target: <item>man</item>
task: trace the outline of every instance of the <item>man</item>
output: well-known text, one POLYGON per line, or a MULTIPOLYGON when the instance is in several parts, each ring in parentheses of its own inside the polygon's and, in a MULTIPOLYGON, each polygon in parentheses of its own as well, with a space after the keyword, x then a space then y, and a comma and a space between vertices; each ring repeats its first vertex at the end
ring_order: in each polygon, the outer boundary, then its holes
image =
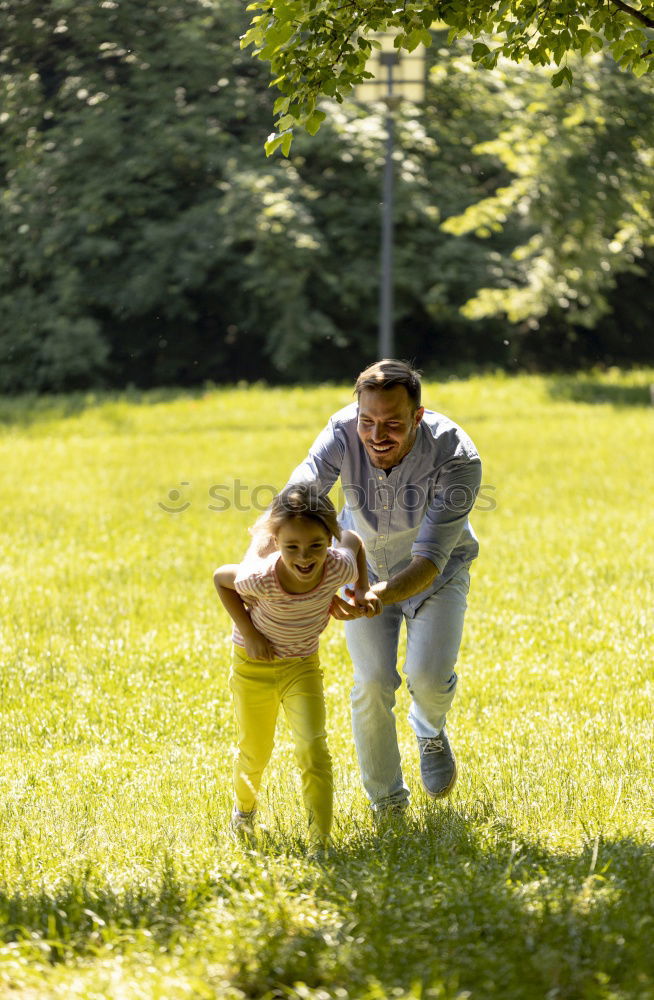
POLYGON ((346 503, 339 519, 343 527, 356 531, 365 542, 372 587, 384 605, 381 616, 362 618, 350 599, 335 598, 334 617, 345 620, 346 641, 355 668, 352 701, 353 731, 363 783, 376 817, 407 809, 409 792, 402 775, 394 714, 395 692, 402 682, 396 666, 399 634, 403 619, 407 628, 407 650, 404 670, 412 700, 409 719, 418 741, 422 783, 429 797, 442 798, 450 792, 457 778, 456 762, 445 729, 446 715, 455 694, 457 676, 454 669, 461 640, 469 581, 468 567, 478 552, 478 544, 467 520, 481 482, 481 464, 476 449, 465 433, 446 417, 421 406, 419 373, 406 363, 385 358, 361 372, 354 387, 358 400, 333 415, 290 480, 315 482, 325 494, 340 477, 346 503))

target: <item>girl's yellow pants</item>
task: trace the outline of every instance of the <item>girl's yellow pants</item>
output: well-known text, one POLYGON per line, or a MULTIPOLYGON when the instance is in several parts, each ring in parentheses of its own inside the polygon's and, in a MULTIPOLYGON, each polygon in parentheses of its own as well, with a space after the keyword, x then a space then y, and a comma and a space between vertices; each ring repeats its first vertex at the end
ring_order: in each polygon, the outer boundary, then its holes
POLYGON ((329 834, 332 822, 333 786, 331 759, 326 740, 323 683, 318 654, 267 661, 249 660, 241 647, 234 646, 230 686, 233 696, 238 732, 238 752, 234 767, 234 784, 236 807, 243 812, 250 812, 255 806, 263 771, 271 756, 279 705, 283 706, 295 742, 295 755, 301 771, 303 799, 309 823, 309 839, 314 842, 324 842, 329 834))

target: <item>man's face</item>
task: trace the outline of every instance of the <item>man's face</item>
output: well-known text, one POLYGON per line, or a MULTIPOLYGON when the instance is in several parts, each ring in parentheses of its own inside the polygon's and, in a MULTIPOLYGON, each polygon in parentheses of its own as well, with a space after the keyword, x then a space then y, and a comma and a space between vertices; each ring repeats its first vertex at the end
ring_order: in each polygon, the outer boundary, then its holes
POLYGON ((411 449, 415 440, 417 429, 424 412, 424 407, 415 408, 404 386, 395 386, 385 390, 369 389, 362 390, 359 398, 357 431, 374 467, 387 470, 396 466, 411 449))

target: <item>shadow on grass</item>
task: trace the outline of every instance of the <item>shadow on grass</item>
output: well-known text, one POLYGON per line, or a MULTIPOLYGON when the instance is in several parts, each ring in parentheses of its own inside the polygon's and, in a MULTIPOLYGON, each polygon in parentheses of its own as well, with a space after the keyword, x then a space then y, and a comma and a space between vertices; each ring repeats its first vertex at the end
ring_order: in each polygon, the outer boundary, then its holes
MULTIPOLYGON (((269 388, 265 383, 257 382, 246 386, 232 385, 179 388, 171 387, 145 390, 129 389, 118 392, 105 391, 44 396, 32 394, 15 397, 0 396, 0 429, 18 428, 25 430, 55 421, 70 420, 97 409, 103 421, 112 429, 130 430, 130 410, 139 407, 152 407, 162 404, 189 401, 192 405, 218 390, 251 392, 258 395, 253 405, 251 422, 238 424, 226 406, 216 406, 216 419, 206 428, 178 426, 176 430, 195 434, 231 433, 255 432, 264 436, 279 433, 274 421, 268 425, 263 425, 256 415, 261 404, 261 393, 269 388)), ((285 431, 311 431, 313 424, 308 420, 290 421, 284 418, 283 425, 285 431)))
POLYGON ((256 951, 243 942, 236 985, 249 997, 297 997, 292 984, 302 982, 320 997, 339 987, 347 997, 534 997, 605 998, 654 995, 654 950, 649 946, 654 925, 652 904, 654 851, 632 839, 589 843, 578 854, 557 854, 518 836, 486 809, 472 816, 448 807, 397 823, 381 834, 366 829, 351 837, 327 862, 317 868, 312 890, 325 923, 308 929, 302 922, 272 925, 258 939, 256 951))
POLYGON ((27 427, 43 422, 73 418, 91 410, 114 404, 128 404, 132 406, 149 406, 176 401, 180 399, 201 399, 208 390, 201 387, 191 388, 163 387, 149 390, 129 389, 118 391, 74 392, 63 394, 42 395, 29 393, 14 397, 0 396, 0 426, 10 426, 27 427))
POLYGON ((609 404, 617 408, 636 407, 648 407, 654 405, 654 387, 638 381, 630 385, 611 383, 583 376, 555 376, 550 378, 546 384, 551 399, 588 404, 609 404))
POLYGON ((178 876, 171 861, 165 859, 158 883, 147 885, 129 885, 120 889, 100 883, 92 870, 73 873, 53 890, 28 893, 0 891, 0 941, 40 945, 35 949, 54 963, 73 954, 92 954, 101 946, 143 930, 160 946, 165 946, 185 928, 190 931, 198 911, 221 895, 227 886, 221 886, 209 875, 190 884, 178 876))
POLYGON ((136 887, 118 892, 80 876, 50 893, 0 895, 0 940, 29 942, 39 937, 52 962, 93 954, 108 943, 118 952, 124 940, 146 928, 156 949, 182 948, 200 932, 204 948, 221 939, 230 927, 229 964, 232 985, 247 998, 351 998, 430 997, 575 998, 651 998, 654 994, 654 950, 651 945, 654 922, 654 850, 631 838, 588 843, 577 853, 555 853, 516 834, 488 808, 480 807, 473 814, 447 807, 413 816, 379 833, 368 827, 349 831, 336 851, 326 861, 313 861, 273 831, 265 853, 223 854, 216 874, 178 876, 169 860, 158 885, 150 889, 136 887))

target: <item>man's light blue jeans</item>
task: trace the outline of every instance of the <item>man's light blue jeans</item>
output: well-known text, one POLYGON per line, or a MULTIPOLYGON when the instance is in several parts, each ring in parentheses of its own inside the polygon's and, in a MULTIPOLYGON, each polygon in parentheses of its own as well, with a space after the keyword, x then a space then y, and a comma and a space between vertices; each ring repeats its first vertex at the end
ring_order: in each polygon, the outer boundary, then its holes
POLYGON ((404 611, 401 604, 387 605, 380 616, 371 619, 363 618, 345 623, 346 640, 354 668, 354 685, 351 698, 354 738, 364 787, 374 808, 408 800, 409 791, 403 780, 394 713, 395 693, 401 683, 397 662, 400 628, 404 618, 407 630, 407 651, 403 669, 412 700, 408 720, 417 737, 431 737, 440 734, 456 691, 457 675, 454 669, 460 647, 470 579, 467 567, 462 567, 444 586, 426 600, 413 615, 404 611))

